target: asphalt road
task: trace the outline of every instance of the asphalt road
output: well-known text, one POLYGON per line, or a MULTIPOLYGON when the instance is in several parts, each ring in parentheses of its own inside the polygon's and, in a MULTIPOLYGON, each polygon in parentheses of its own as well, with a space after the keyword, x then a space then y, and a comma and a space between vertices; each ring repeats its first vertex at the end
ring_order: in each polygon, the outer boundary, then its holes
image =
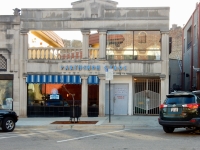
POLYGON ((0 149, 3 150, 200 150, 199 138, 200 140, 200 134, 190 131, 183 129, 176 129, 174 133, 168 134, 163 131, 161 127, 145 127, 137 128, 139 127, 135 128, 120 130, 83 130, 74 130, 70 129, 62 130, 47 130, 38 128, 26 129, 17 129, 10 133, 0 132, 0 149))

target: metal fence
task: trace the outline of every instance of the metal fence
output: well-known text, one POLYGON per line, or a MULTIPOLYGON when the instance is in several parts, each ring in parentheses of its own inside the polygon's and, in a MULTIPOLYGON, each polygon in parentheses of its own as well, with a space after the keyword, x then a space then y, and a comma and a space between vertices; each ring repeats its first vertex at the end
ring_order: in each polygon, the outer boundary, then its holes
POLYGON ((135 88, 134 95, 134 103, 133 101, 134 107, 134 114, 138 114, 153 115, 159 114, 160 96, 160 79, 151 79, 135 78, 134 81, 134 90, 135 88))

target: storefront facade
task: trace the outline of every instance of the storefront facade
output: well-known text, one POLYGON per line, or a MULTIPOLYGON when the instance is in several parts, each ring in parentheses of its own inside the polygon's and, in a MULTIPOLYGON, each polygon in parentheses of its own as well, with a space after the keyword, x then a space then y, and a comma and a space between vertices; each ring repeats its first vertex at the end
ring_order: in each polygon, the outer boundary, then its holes
MULTIPOLYGON (((94 97, 97 99, 94 104, 98 106, 98 116, 105 116, 108 112, 108 82, 105 77, 105 73, 108 68, 114 69, 114 78, 111 82, 111 91, 112 99, 111 113, 115 115, 130 115, 143 113, 147 114, 155 108, 158 108, 160 102, 163 102, 168 91, 169 76, 168 71, 169 38, 168 34, 169 26, 169 7, 135 8, 117 8, 117 2, 100 0, 95 1, 91 0, 87 1, 83 0, 72 3, 72 8, 54 9, 22 9, 22 16, 13 16, 20 19, 17 26, 17 32, 11 37, 12 50, 9 56, 16 58, 15 70, 19 73, 10 73, 14 75, 13 98, 13 108, 21 116, 29 116, 28 110, 30 94, 27 92, 33 90, 34 85, 38 85, 42 90, 47 84, 47 88, 51 84, 66 85, 66 88, 78 89, 80 96, 76 100, 80 99, 81 112, 81 116, 88 116, 89 99, 94 99, 91 95, 93 89, 97 89, 94 97), (32 30, 45 31, 45 30, 54 31, 60 31, 77 30, 81 31, 83 36, 82 49, 46 48, 30 48, 28 44, 28 37, 27 33, 32 30), (89 47, 89 36, 91 30, 97 30, 99 34, 99 47, 89 47), (12 40, 19 38, 18 44, 12 43, 12 40)), ((0 31, 8 35, 10 30, 9 29, 0 31)), ((0 72, 3 74, 9 72, 14 69, 11 69, 6 72, 0 72)), ((15 64, 11 59, 11 66, 15 64)), ((10 31, 14 34, 14 28, 10 31)), ((4 47, 8 50, 8 44, 4 47)), ((47 110, 50 112, 59 110, 47 110)), ((4 42, 8 42, 5 37, 4 42)), ((9 23, 5 23, 4 27, 9 23)))

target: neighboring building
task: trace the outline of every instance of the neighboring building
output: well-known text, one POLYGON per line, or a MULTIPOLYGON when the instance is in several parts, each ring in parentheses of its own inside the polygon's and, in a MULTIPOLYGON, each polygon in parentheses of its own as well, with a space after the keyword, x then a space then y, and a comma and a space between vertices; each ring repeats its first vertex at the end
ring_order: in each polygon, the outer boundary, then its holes
POLYGON ((199 21, 200 19, 200 4, 198 3, 196 3, 196 7, 194 11, 188 21, 185 25, 183 29, 183 75, 182 79, 183 89, 186 90, 200 90, 200 39, 199 34, 200 36, 200 29, 199 31, 200 25, 199 21))
MULTIPOLYGON (((169 90, 169 7, 129 7, 117 8, 117 2, 106 0, 83 0, 72 3, 72 8, 54 9, 22 9, 20 16, 17 12, 14 16, 0 16, 0 29, 1 67, 0 84, 4 80, 9 80, 13 84, 9 87, 11 91, 9 97, 14 97, 13 109, 21 116, 38 116, 42 117, 65 116, 69 116, 70 107, 65 105, 64 101, 71 106, 72 102, 81 107, 81 116, 104 116, 109 113, 109 98, 111 101, 111 114, 116 115, 155 114, 159 114, 159 105, 164 101, 165 97, 169 90), (62 48, 58 46, 42 47, 29 47, 28 40, 29 38, 28 33, 33 30, 38 32, 51 31, 73 31, 81 30, 83 37, 82 48, 62 48), (28 92, 35 83, 39 87, 37 92, 41 94, 36 98, 28 92), (29 101, 29 97, 36 101, 41 101, 42 95, 42 103, 38 105, 32 105, 29 101), (109 87, 109 80, 113 76, 107 76, 106 72, 112 69, 114 76, 109 87), (94 39, 90 37, 90 31, 98 30, 94 39), (55 85, 51 88, 49 84, 55 85), (54 101, 49 101, 52 97, 54 101), (62 100, 63 104, 58 102, 62 100)), ((55 39, 59 43, 59 39, 55 39)), ((5 84, 10 86, 10 83, 5 84)))
POLYGON ((66 48, 82 48, 82 42, 78 40, 69 40, 63 39, 65 49, 66 48))
POLYGON ((51 31, 41 31, 31 30, 28 34, 28 43, 30 48, 35 47, 50 47, 63 48, 64 46, 64 44, 62 38, 59 37, 55 32, 51 31))
POLYGON ((176 90, 182 90, 182 80, 181 82, 182 76, 182 35, 183 31, 181 27, 176 25, 177 24, 173 24, 172 27, 169 32, 169 38, 170 36, 169 43, 170 41, 169 50, 169 82, 170 92, 176 90))

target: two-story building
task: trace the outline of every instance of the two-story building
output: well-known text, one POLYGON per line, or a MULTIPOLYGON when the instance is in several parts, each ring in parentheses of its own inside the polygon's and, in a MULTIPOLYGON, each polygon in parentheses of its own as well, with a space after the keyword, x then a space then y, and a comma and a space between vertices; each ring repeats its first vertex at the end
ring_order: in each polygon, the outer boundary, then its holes
POLYGON ((109 113, 109 104, 112 115, 159 114, 159 104, 164 101, 165 97, 169 90, 169 57, 169 7, 117 7, 118 2, 106 0, 83 0, 72 3, 72 8, 52 9, 22 8, 21 15, 17 14, 10 16, 0 16, 0 31, 1 67, 0 84, 6 80, 12 81, 12 88, 13 105, 13 109, 21 116, 68 116, 68 106, 46 105, 46 96, 50 94, 60 94, 63 99, 67 101, 74 100, 81 108, 81 116, 104 116, 109 113), (31 30, 40 32, 47 31, 73 31, 82 31, 82 48, 38 47, 29 47, 28 42, 29 38, 28 34, 31 30), (38 84, 40 88, 40 93, 43 98, 44 104, 35 106, 28 102, 30 84, 38 84), (90 43, 90 30, 98 30, 98 43, 90 43), (113 79, 109 81, 105 73, 110 69, 113 71, 113 79), (47 90, 48 84, 55 85, 52 89, 47 90), (92 109, 96 110, 95 114, 91 115, 92 109))
POLYGON ((198 3, 196 3, 196 7, 194 11, 191 15, 191 16, 185 25, 183 29, 183 49, 182 54, 183 52, 183 70, 182 81, 183 89, 188 91, 193 90, 200 90, 200 43, 199 39, 200 31, 199 29, 200 25, 199 21, 200 17, 200 13, 199 12, 200 8, 200 4, 198 3))

